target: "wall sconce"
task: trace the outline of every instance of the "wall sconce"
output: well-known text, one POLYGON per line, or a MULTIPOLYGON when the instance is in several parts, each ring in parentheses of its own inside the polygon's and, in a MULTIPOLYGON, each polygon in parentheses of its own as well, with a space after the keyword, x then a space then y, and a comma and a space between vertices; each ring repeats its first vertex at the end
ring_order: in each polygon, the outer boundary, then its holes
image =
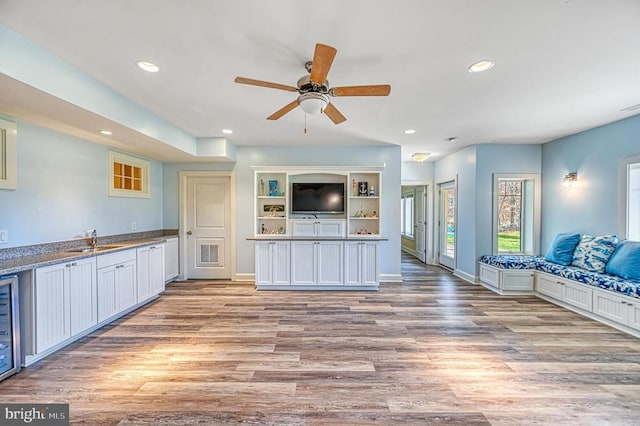
POLYGON ((575 187, 577 184, 577 172, 572 172, 565 175, 562 180, 563 185, 569 187, 575 187))

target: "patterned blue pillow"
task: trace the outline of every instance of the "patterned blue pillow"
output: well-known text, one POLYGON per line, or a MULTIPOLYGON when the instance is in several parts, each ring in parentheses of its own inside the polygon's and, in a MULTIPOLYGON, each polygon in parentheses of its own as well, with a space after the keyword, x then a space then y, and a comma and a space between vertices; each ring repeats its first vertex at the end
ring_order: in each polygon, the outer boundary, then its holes
POLYGON ((604 272, 606 265, 614 251, 617 245, 618 240, 616 235, 599 236, 583 235, 573 254, 571 265, 590 271, 600 273, 604 272))

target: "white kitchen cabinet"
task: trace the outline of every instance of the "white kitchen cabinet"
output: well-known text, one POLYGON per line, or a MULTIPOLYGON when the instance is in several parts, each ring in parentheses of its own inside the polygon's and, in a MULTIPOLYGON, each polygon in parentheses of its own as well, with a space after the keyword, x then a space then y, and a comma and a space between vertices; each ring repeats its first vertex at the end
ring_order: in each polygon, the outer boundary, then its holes
POLYGON ((98 257, 97 271, 98 293, 98 322, 101 322, 118 314, 135 305, 137 301, 136 294, 136 253, 135 249, 131 249, 111 254, 102 255, 98 257))
POLYGON ((348 241, 344 243, 345 245, 345 285, 352 286, 377 286, 379 283, 378 259, 379 255, 378 242, 372 241, 348 241))
POLYGON ((290 245, 289 241, 256 241, 255 248, 255 276, 256 285, 290 285, 290 245))
POLYGON ((164 291, 165 287, 165 263, 164 244, 157 244, 155 245, 142 247, 137 249, 137 301, 141 302, 154 296, 164 291))
POLYGON ((302 237, 345 237, 345 227, 346 221, 342 219, 296 219, 291 221, 293 236, 302 237))
POLYGON ((344 245, 343 241, 291 241, 291 284, 296 285, 343 285, 343 279, 344 245))
POLYGON ((169 282, 175 279, 179 276, 179 238, 177 237, 166 238, 164 247, 165 259, 165 272, 164 277, 165 283, 169 282))
POLYGON ((34 354, 41 353, 89 328, 97 323, 96 306, 96 265, 94 257, 35 269, 35 277, 33 306, 29 307, 35 313, 34 326, 30 333, 35 339, 34 354))

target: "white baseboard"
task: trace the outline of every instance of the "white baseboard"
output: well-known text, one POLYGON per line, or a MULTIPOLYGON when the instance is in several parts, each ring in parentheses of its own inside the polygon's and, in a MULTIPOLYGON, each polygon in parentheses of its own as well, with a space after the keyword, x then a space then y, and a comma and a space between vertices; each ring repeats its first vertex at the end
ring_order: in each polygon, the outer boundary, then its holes
POLYGON ((480 283, 478 277, 475 276, 467 273, 458 269, 454 269, 453 275, 466 281, 472 284, 478 284, 480 283))
POLYGON ((254 282, 255 280, 255 273, 236 273, 232 281, 250 282, 254 282))
POLYGON ((400 274, 380 274, 379 279, 380 282, 402 282, 402 275, 400 274))

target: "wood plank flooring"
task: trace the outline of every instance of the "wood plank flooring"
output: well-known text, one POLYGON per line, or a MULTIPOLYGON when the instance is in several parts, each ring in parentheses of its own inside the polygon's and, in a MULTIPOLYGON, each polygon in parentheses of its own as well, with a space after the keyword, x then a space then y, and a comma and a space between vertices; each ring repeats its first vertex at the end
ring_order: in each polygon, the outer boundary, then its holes
POLYGON ((213 281, 190 281, 170 284, 160 299, 85 338, 0 384, 0 402, 69 402, 72 423, 94 425, 173 424, 340 425, 360 424, 569 425, 636 425, 640 423, 640 340, 534 297, 502 297, 483 288, 465 283, 440 268, 425 266, 408 257, 403 257, 403 284, 382 284, 380 292, 257 292, 252 285, 213 281))

